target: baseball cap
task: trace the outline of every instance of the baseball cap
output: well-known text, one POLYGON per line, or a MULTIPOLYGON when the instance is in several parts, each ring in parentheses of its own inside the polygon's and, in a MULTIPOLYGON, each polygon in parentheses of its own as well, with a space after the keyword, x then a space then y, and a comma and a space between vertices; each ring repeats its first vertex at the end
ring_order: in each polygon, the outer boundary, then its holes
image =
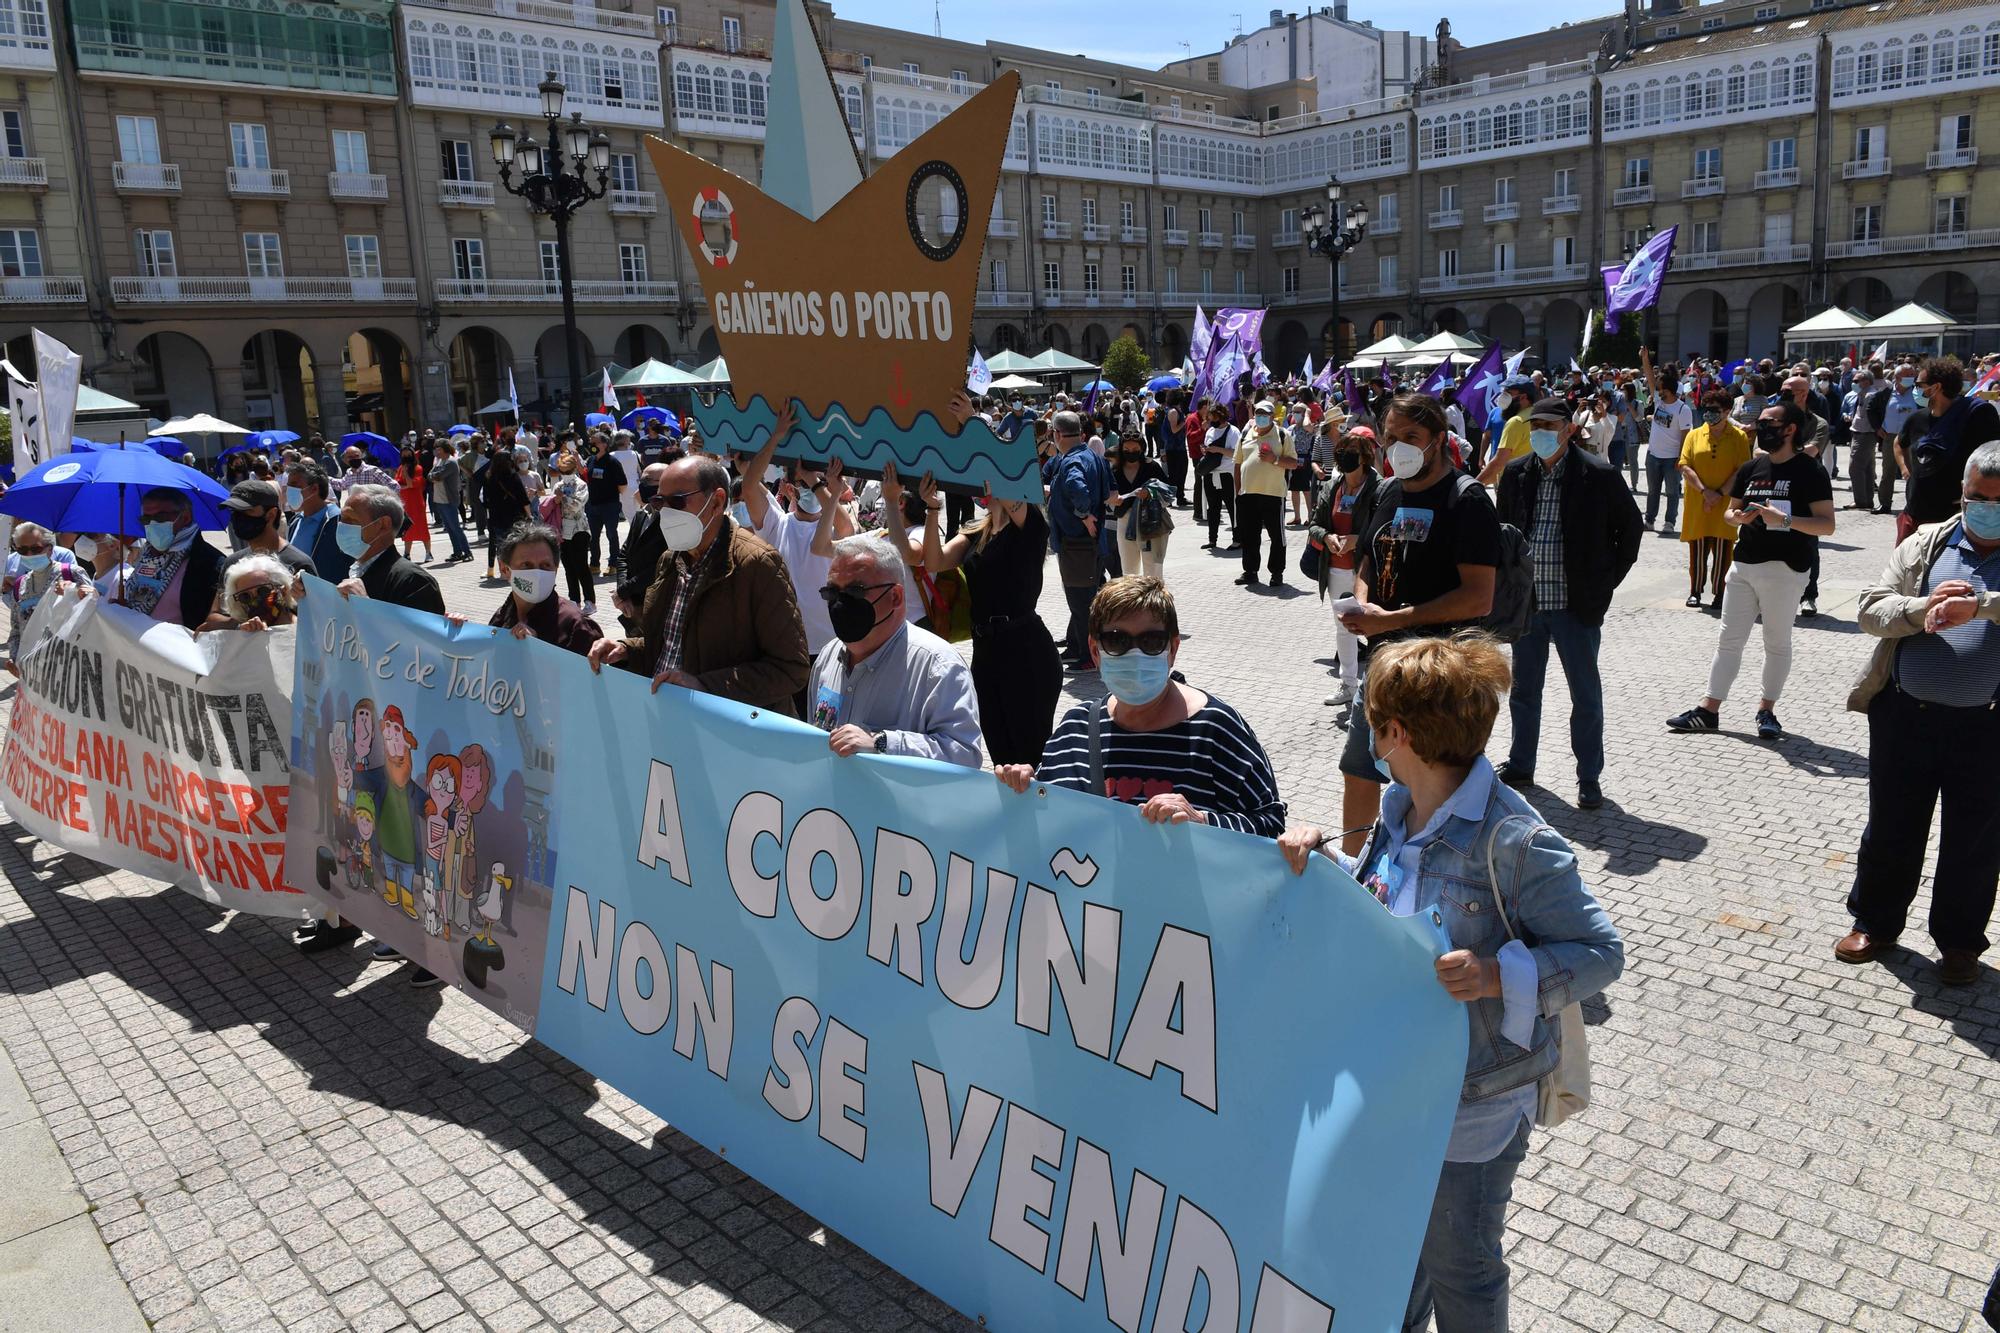
POLYGON ((1534 380, 1527 375, 1517 373, 1507 376, 1502 382, 1501 387, 1503 391, 1511 391, 1535 388, 1534 380))
POLYGON ((1274 413, 1275 409, 1274 403, 1268 399, 1260 399, 1254 405, 1253 411, 1267 413, 1274 413))
POLYGON ((222 503, 223 507, 236 511, 281 507, 282 498, 274 483, 258 479, 248 479, 236 484, 222 503))
POLYGON ((1552 420, 1567 422, 1570 418, 1570 409, 1564 400, 1556 397, 1546 397, 1535 403, 1528 414, 1529 420, 1552 420))

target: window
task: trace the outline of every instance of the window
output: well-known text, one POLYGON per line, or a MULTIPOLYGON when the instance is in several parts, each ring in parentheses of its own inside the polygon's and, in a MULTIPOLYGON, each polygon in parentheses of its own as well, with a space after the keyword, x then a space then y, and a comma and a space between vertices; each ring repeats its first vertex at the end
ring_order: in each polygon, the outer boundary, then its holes
POLYGON ((632 153, 615 153, 610 157, 610 187, 617 190, 634 191, 639 190, 639 180, 636 155, 632 153))
POLYGON ((254 278, 279 278, 283 276, 281 238, 277 233, 255 232, 242 235, 247 275, 254 278))
POLYGON ((1300 290, 1300 270, 1298 266, 1286 266, 1282 272, 1282 290, 1285 295, 1296 295, 1300 290))
POLYGON ((544 240, 539 243, 539 265, 542 279, 552 294, 560 284, 560 251, 555 241, 544 240))
POLYGON ((1120 227, 1129 228, 1135 226, 1135 203, 1130 200, 1121 200, 1120 205, 1120 227))
POLYGON ((1621 233, 1621 253, 1629 257, 1643 247, 1650 238, 1649 230, 1638 228, 1624 228, 1621 233))
POLYGON ((1085 227, 1095 226, 1097 222, 1097 201, 1094 197, 1086 196, 1082 200, 1082 221, 1085 227))
POLYGON ((1096 262, 1086 262, 1083 266, 1083 289, 1086 294, 1095 295, 1101 292, 1099 266, 1096 262))
POLYGON ((1559 267, 1569 267, 1577 264, 1577 237, 1569 235, 1560 235, 1552 238, 1552 263, 1559 267))
POLYGON ((1397 193, 1389 192, 1378 196, 1374 222, 1381 228, 1397 223, 1399 219, 1399 202, 1397 193))
POLYGON ((360 279, 373 279, 382 277, 382 269, 378 237, 374 235, 359 235, 351 234, 344 237, 348 277, 360 279))
POLYGON ((1796 168, 1796 139, 1791 137, 1771 139, 1767 141, 1766 170, 1778 171, 1796 168))
POLYGON ((1515 266, 1515 245, 1510 242, 1495 242, 1493 249, 1493 270, 1499 273, 1511 272, 1515 266))
POLYGON ((135 255, 139 276, 153 278, 177 276, 177 261, 172 232, 167 230, 140 230, 135 233, 135 255))
POLYGON ((1886 156, 1886 129, 1881 126, 1857 127, 1855 139, 1854 161, 1858 163, 1869 163, 1878 161, 1886 156))
POLYGON ((1717 29, 1723 26, 1724 18, 1719 15, 1702 17, 1700 26, 1702 31, 1709 31, 1717 29))
POLYGON ((1198 230, 1204 233, 1212 232, 1212 210, 1208 207, 1200 207, 1198 211, 1198 230))
POLYGON ((1176 204, 1163 204, 1162 221, 1163 227, 1167 229, 1178 229, 1178 209, 1176 204))
POLYGON ((1690 223, 1690 249, 1693 254, 1716 254, 1719 250, 1719 222, 1714 219, 1690 223))
POLYGON ((1120 289, 1123 294, 1129 296, 1135 295, 1137 290, 1136 281, 1136 266, 1127 264, 1121 266, 1120 277, 1120 289))
POLYGON ((1438 209, 1443 212, 1449 212, 1458 210, 1458 188, 1456 184, 1440 185, 1438 199, 1438 209))
POLYGON ((1201 284, 1200 289, 1203 296, 1210 296, 1214 295, 1214 274, 1212 268, 1205 267, 1200 270, 1201 278, 1201 284))
POLYGON ((1663 39, 1677 37, 1679 32, 1679 24, 1666 24, 1660 26, 1657 31, 1656 36, 1663 39))
POLYGON ((1500 177, 1495 179, 1494 186, 1494 203, 1503 205, 1517 203, 1515 180, 1513 177, 1500 177))
POLYGON ((656 20, 665 41, 670 44, 677 40, 677 6, 656 6, 656 20))
POLYGON ((1005 260, 995 260, 989 261, 989 290, 999 292, 1007 290, 1007 269, 1005 260))
POLYGON ((25 130, 22 112, 15 110, 0 111, 0 153, 9 158, 26 158, 25 130))
POLYGON ((1558 198, 1571 198, 1576 196, 1575 168, 1558 168, 1553 173, 1553 195, 1558 198))
POLYGON ((158 164, 162 160, 156 119, 149 116, 121 116, 116 117, 120 161, 138 164, 158 164))
POLYGON ((233 123, 230 127, 232 166, 243 169, 267 170, 271 167, 266 126, 259 124, 233 123))
POLYGON ((723 46, 726 52, 734 53, 742 51, 742 25, 740 17, 726 16, 722 18, 723 46))
POLYGON ((38 277, 43 273, 38 234, 34 229, 0 229, 0 277, 38 277))
POLYGON ((1179 268, 1170 266, 1163 269, 1164 290, 1169 294, 1176 294, 1179 290, 1179 268))
POLYGON ((1438 273, 1441 278, 1455 278, 1459 272, 1459 255, 1457 249, 1453 248, 1439 250, 1438 259, 1439 266, 1438 273))
POLYGON ((914 76, 921 74, 920 63, 907 61, 902 63, 901 69, 905 74, 914 76))
POLYGON ((453 238, 451 242, 452 247, 455 278, 462 282, 483 282, 487 276, 484 260, 483 240, 479 238, 453 238))
MULTIPOLYGON (((1232 235, 1245 235, 1245 215, 1241 209, 1232 210, 1232 235)), ((1281 230, 1286 229, 1281 226, 1281 230)))
POLYGON ((1622 183, 1627 188, 1651 185, 1652 181, 1650 157, 1637 157, 1625 159, 1622 183))
POLYGON ((362 131, 346 130, 334 130, 332 136, 334 170, 339 173, 365 175, 370 173, 368 145, 366 133, 362 131))
POLYGON ((1045 89, 1051 92, 1060 94, 1062 90, 1062 86, 1060 82, 1056 80, 1046 80, 1044 85, 1045 89))
POLYGON ((1934 211, 1932 233, 1934 239, 1963 239, 1967 232, 1967 198, 1962 195, 1934 199, 1934 211))
POLYGON ((1722 150, 1718 147, 1706 147, 1695 150, 1693 178, 1698 181, 1711 182, 1718 182, 1722 180, 1722 150))
POLYGON ((1764 21, 1777 18, 1779 14, 1779 7, 1775 4, 1760 4, 1756 8, 1753 15, 1754 21, 1764 21))
POLYGON ((1299 231, 1298 216, 1298 208, 1281 208, 1279 222, 1279 234, 1287 236, 1297 235, 1299 231))
POLYGON ((1043 287, 1045 294, 1053 295, 1060 291, 1061 283, 1060 264, 1053 262, 1044 262, 1043 267, 1043 287))
POLYGON ((1041 216, 1044 224, 1053 224, 1057 219, 1056 196, 1052 194, 1042 194, 1041 199, 1041 216))
POLYGON ((1086 101, 1088 106, 1094 109, 1101 106, 1101 92, 1098 88, 1092 87, 1085 90, 1086 101))
POLYGON ((969 87, 970 80, 968 71, 961 69, 951 69, 950 74, 950 85, 953 92, 965 92, 969 87))
POLYGON ((1234 280, 1233 287, 1235 295, 1246 295, 1246 271, 1240 268, 1235 271, 1233 276, 1234 280))
POLYGON ((1399 256, 1392 254, 1378 257, 1378 282, 1384 293, 1396 290, 1399 282, 1399 256))
POLYGON ((1939 125, 1938 148, 1941 152, 1949 153, 1967 150, 1972 147, 1972 117, 1968 112, 1943 116, 1939 125))
POLYGON ((441 179, 449 181, 472 181, 476 179, 473 168, 472 146, 469 140, 442 139, 439 143, 441 158, 441 179))
POLYGON ((644 244, 622 243, 619 247, 620 279, 628 291, 640 289, 648 282, 648 268, 646 248, 644 244))

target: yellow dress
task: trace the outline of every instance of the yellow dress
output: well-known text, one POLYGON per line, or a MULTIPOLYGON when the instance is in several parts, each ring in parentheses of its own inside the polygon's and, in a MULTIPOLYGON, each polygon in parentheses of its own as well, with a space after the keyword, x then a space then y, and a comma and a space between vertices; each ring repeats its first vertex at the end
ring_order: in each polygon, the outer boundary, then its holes
MULTIPOLYGON (((1753 446, 1749 435, 1726 417, 1713 426, 1698 426, 1686 434, 1679 460, 1680 465, 1692 468, 1707 488, 1723 492, 1739 468, 1752 458, 1753 446)), ((1711 510, 1704 506, 1701 488, 1684 483, 1680 538, 1684 543, 1711 537, 1733 542, 1738 532, 1725 521, 1726 501, 1711 510)))

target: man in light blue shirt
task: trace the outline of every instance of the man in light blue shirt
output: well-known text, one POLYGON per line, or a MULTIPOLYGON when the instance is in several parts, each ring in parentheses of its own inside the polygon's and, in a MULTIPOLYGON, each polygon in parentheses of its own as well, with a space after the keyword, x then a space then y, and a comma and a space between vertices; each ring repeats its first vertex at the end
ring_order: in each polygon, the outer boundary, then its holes
POLYGON ((981 766, 980 731, 974 691, 966 663, 947 641, 906 621, 901 557, 880 536, 863 535, 837 540, 825 587, 820 590, 835 637, 817 653, 807 694, 808 720, 829 734, 829 749, 842 757, 865 751, 923 757, 976 769, 981 766))
POLYGON ((1893 371, 1889 395, 1884 411, 1881 432, 1887 439, 1895 440, 1912 414, 1927 409, 1927 405, 1916 391, 1916 371, 1914 366, 1906 362, 1896 366, 1893 371))

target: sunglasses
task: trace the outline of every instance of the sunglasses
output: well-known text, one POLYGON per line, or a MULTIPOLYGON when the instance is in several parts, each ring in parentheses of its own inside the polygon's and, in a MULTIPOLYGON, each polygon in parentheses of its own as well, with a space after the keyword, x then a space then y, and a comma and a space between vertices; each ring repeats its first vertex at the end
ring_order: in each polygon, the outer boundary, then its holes
POLYGON ((49 552, 50 547, 43 545, 20 545, 15 548, 18 554, 26 556, 40 555, 49 552))
POLYGON ((1130 651, 1136 645, 1141 652, 1149 656, 1157 656, 1167 651, 1172 637, 1165 628, 1140 631, 1136 634, 1116 629, 1104 629, 1095 636, 1099 647, 1103 653, 1114 656, 1121 656, 1130 651))
POLYGON ((274 585, 265 584, 239 590, 231 595, 237 604, 246 608, 280 595, 280 590, 274 585))
POLYGON ((899 585, 887 582, 864 585, 824 585, 819 591, 821 598, 829 605, 847 593, 860 592, 873 603, 873 593, 899 585))
POLYGON ((666 504, 678 510, 684 510, 688 501, 693 498, 706 496, 707 492, 697 489, 675 493, 655 493, 655 497, 661 500, 666 504))

